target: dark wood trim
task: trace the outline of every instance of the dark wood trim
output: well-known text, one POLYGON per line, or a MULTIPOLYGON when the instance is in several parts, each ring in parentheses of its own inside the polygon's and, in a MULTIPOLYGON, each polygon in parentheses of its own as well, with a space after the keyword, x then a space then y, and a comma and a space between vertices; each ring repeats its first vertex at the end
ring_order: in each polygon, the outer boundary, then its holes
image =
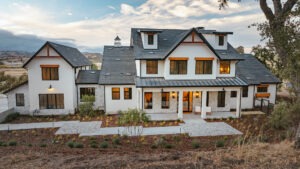
POLYGON ((58 68, 60 66, 58 65, 40 65, 41 68, 47 67, 48 68, 58 68))
POLYGON ((169 60, 189 60, 189 58, 187 57, 169 57, 169 60))
POLYGON ((210 57, 195 57, 195 60, 201 60, 199 61, 204 60, 202 61, 210 60, 214 60, 216 58, 210 57))

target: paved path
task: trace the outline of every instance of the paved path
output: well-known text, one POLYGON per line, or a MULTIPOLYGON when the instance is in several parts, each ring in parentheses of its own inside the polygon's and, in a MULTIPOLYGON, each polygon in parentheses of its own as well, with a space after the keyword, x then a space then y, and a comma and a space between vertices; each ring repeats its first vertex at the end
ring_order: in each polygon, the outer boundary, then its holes
POLYGON ((107 135, 124 135, 133 136, 140 135, 144 136, 151 135, 156 135, 179 134, 188 133, 191 137, 202 136, 210 136, 233 135, 238 135, 242 133, 226 123, 222 122, 207 122, 199 117, 195 117, 191 116, 184 119, 184 123, 180 124, 180 126, 156 127, 148 127, 146 128, 141 126, 119 127, 111 127, 101 128, 102 121, 81 122, 77 121, 66 121, 56 122, 34 123, 12 124, 0 124, 0 131, 7 130, 37 129, 38 128, 59 128, 55 134, 57 135, 68 134, 79 134, 79 136, 84 136, 107 135))

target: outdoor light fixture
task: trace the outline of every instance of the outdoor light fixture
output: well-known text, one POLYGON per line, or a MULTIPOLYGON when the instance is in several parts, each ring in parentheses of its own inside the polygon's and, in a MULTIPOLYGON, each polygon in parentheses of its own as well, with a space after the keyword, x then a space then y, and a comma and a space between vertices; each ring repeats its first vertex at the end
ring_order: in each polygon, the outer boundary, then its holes
POLYGON ((199 98, 200 93, 198 92, 200 91, 196 91, 195 96, 197 98, 199 98))
POLYGON ((48 90, 52 90, 53 89, 51 83, 48 88, 48 90))
POLYGON ((176 95, 175 91, 172 91, 172 98, 174 99, 176 95))
POLYGON ((224 86, 222 90, 225 91, 225 90, 224 86))
POLYGON ((164 91, 162 87, 161 92, 162 94, 164 91))

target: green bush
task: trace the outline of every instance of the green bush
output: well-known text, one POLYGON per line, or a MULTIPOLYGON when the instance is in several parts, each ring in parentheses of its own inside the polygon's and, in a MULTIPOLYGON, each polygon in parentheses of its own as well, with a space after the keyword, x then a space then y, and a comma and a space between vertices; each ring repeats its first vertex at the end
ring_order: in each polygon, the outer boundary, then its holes
POLYGON ((11 114, 10 114, 6 117, 4 122, 7 123, 12 121, 16 119, 20 116, 20 113, 16 112, 11 114))
POLYGON ((84 147, 82 143, 75 143, 74 146, 76 148, 83 148, 84 147))
POLYGON ((32 144, 30 143, 26 145, 29 147, 32 147, 32 144))
POLYGON ((192 146, 195 150, 196 149, 200 147, 200 142, 197 140, 193 140, 192 142, 192 146))
POLYGON ((47 145, 43 143, 44 144, 40 144, 40 147, 47 147, 47 145))
POLYGON ((17 144, 17 142, 15 141, 9 141, 8 145, 11 146, 16 146, 17 144))
POLYGON ((6 145, 6 143, 2 141, 0 141, 0 146, 2 146, 6 145))
POLYGON ((270 126, 276 129, 286 129, 288 127, 289 123, 289 115, 288 110, 289 112, 289 105, 285 102, 281 102, 277 105, 275 105, 274 111, 272 113, 269 119, 269 122, 270 126))
POLYGON ((166 143, 164 147, 168 149, 174 148, 173 147, 173 145, 168 143, 167 144, 166 143))
POLYGON ((216 147, 224 147, 225 143, 225 141, 223 140, 218 140, 216 143, 216 147))
POLYGON ((150 121, 150 117, 143 111, 136 109, 129 109, 126 111, 120 112, 120 116, 118 120, 119 124, 122 125, 137 125, 139 123, 149 122, 150 121))
POLYGON ((82 102, 79 106, 79 113, 82 117, 83 116, 87 115, 92 117, 96 116, 96 111, 94 111, 93 105, 94 107, 95 96, 87 95, 83 95, 82 97, 82 101, 80 102, 82 102))
POLYGON ((95 143, 91 143, 90 146, 92 148, 98 148, 98 145, 95 143))
POLYGON ((112 140, 113 144, 118 145, 120 145, 120 138, 115 138, 112 140))
POLYGON ((152 144, 151 147, 151 149, 155 149, 159 147, 155 144, 152 144))
POLYGON ((105 141, 101 143, 100 146, 102 148, 108 148, 108 142, 105 141))
POLYGON ((67 143, 67 146, 71 148, 74 148, 74 142, 71 141, 67 143))

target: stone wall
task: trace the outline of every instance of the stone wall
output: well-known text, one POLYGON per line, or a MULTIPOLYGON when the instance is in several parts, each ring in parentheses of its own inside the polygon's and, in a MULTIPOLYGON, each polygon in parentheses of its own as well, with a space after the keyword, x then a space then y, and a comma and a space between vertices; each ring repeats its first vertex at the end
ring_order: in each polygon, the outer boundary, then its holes
POLYGON ((14 108, 10 108, 12 109, 9 109, 0 113, 0 123, 4 122, 6 117, 9 115, 14 113, 14 111, 15 113, 14 108))

